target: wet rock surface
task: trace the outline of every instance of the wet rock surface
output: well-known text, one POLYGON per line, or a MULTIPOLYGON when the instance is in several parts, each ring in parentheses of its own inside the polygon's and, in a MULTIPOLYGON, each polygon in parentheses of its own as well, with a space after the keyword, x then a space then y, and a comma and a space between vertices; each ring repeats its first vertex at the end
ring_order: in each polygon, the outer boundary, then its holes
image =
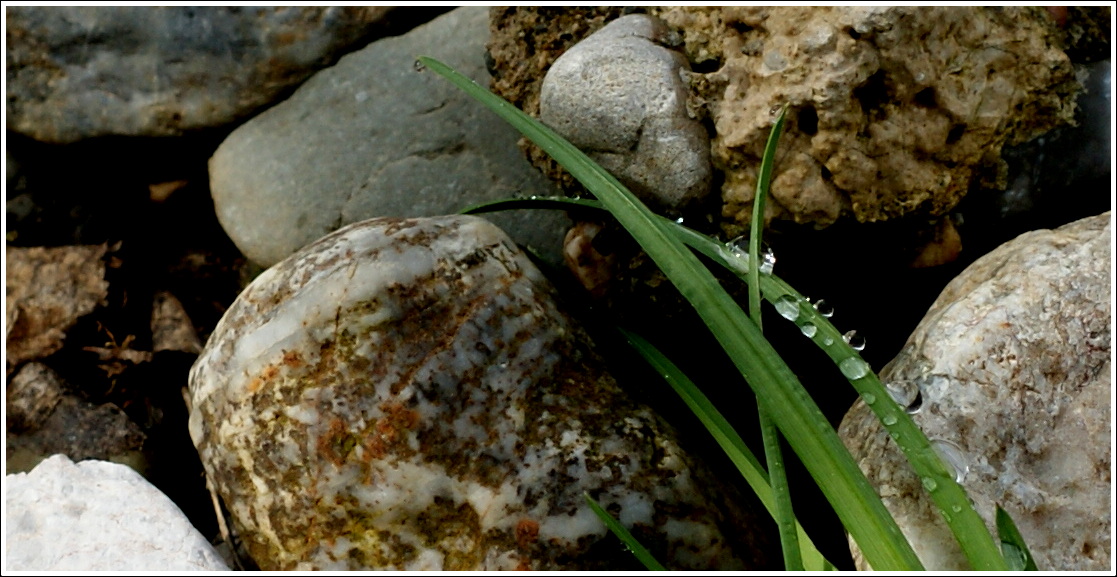
POLYGON ((358 46, 385 25, 393 9, 385 7, 40 7, 22 6, 7 10, 7 78, 8 128, 45 142, 66 143, 103 135, 166 136, 229 124, 258 111, 348 50, 358 46))
MULTIPOLYGON (((1012 515, 1041 570, 1103 570, 1111 566, 1111 372, 1112 216, 1109 212, 1058 228, 1027 233, 980 258, 945 288, 899 356, 882 371, 880 380, 888 386, 911 388, 914 419, 932 441, 944 441, 961 481, 994 535, 994 510, 998 504, 1012 515)), ((840 433, 929 569, 953 570, 968 569, 965 559, 913 472, 866 405, 859 401, 841 423, 840 433)))
POLYGON ((219 571, 227 571, 228 567, 213 548, 174 504, 133 470, 123 465, 98 461, 72 462, 64 455, 55 455, 30 472, 6 476, 5 507, 5 571, 219 571))
POLYGON ((689 64, 682 54, 669 48, 672 38, 663 22, 647 15, 633 14, 619 18, 565 52, 548 70, 540 93, 540 119, 590 156, 619 179, 644 201, 672 212, 703 199, 709 193, 711 174, 708 138, 704 127, 687 113, 687 88, 680 73, 689 72, 689 64))
POLYGON ((440 217, 425 219, 374 219, 346 227, 320 240, 262 274, 237 298, 191 371, 191 433, 211 479, 228 506, 254 559, 265 569, 603 569, 632 561, 606 539, 607 531, 583 501, 586 491, 631 529, 669 568, 746 568, 763 566, 764 553, 747 517, 677 445, 670 427, 622 392, 593 352, 588 338, 554 303, 550 286, 504 233, 477 217, 440 217))
MULTIPOLYGON (((271 265, 319 237, 348 223, 379 216, 417 217, 456 213, 470 204, 518 196, 554 195, 555 189, 523 160, 515 145, 519 134, 440 76, 415 71, 416 55, 432 55, 484 84, 488 81, 483 62, 487 9, 467 8, 453 11, 403 36, 378 41, 314 76, 289 99, 234 131, 215 153, 210 164, 210 183, 217 212, 228 234, 246 256, 263 266, 271 265)), ((566 220, 554 211, 518 212, 491 215, 514 238, 560 263, 566 220)))

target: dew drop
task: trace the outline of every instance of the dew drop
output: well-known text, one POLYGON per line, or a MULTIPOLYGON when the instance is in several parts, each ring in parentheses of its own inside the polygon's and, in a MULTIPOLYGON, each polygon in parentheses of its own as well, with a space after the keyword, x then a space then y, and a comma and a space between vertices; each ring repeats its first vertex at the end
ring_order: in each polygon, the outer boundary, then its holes
POLYGON ((928 491, 935 491, 938 486, 937 482, 933 478, 927 477, 922 477, 922 483, 923 487, 928 491))
POLYGON ((790 321, 795 321, 799 316, 800 311, 798 301, 795 297, 789 294, 785 294, 777 299, 774 303, 775 308, 781 316, 790 321))
POLYGON ((932 447, 936 452, 942 461, 948 472, 952 474, 956 482, 962 482, 969 470, 968 462, 962 449, 952 442, 940 439, 935 439, 930 442, 932 447))
POLYGON ((763 274, 772 274, 776 261, 776 257, 773 251, 769 247, 764 247, 760 255, 761 259, 761 263, 759 267, 759 272, 763 274))
POLYGON ((684 218, 680 216, 676 219, 675 220, 676 223, 681 225, 682 224, 684 223, 684 218))
POLYGON ((951 507, 954 512, 958 513, 962 512, 963 508, 961 505, 956 504, 951 507))
POLYGON ((862 351, 865 347, 865 339, 855 330, 847 331, 843 336, 843 340, 853 349, 857 351, 862 351))
POLYGON ((908 380, 895 380, 886 383, 886 388, 891 398, 909 414, 913 414, 918 411, 922 403, 922 395, 919 387, 914 381, 908 380))
POLYGON ((425 72, 427 68, 420 60, 414 60, 413 67, 416 72, 425 72))
POLYGON ((897 431, 892 431, 890 434, 891 438, 897 441, 901 438, 901 434, 897 431))
POLYGON ((832 338, 828 336, 824 336, 822 341, 824 346, 828 346, 832 345, 834 341, 833 340, 832 338))
POLYGON ((876 396, 871 393, 866 392, 861 395, 863 399, 866 404, 871 405, 875 404, 876 400, 876 396))
POLYGON ((860 379, 869 373, 870 367, 865 361, 858 357, 854 356, 845 359, 839 363, 839 368, 843 374, 850 379, 860 379))
POLYGON ((801 333, 808 338, 813 338, 817 332, 817 328, 813 323, 807 322, 800 326, 801 333))
POLYGON ((889 426, 895 425, 898 421, 897 416, 893 414, 890 414, 883 416, 882 421, 884 425, 889 426))
POLYGON ((832 305, 823 299, 819 299, 812 305, 820 315, 826 318, 832 317, 834 313, 834 309, 832 305))

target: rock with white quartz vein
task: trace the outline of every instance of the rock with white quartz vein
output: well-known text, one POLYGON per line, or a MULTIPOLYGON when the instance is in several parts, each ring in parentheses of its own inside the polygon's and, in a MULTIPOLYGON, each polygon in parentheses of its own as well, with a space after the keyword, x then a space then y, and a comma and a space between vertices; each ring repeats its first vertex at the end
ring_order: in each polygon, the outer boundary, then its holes
MULTIPOLYGON (((1112 403, 1112 216, 1109 212, 1055 229, 1026 233, 977 260, 945 288, 899 354, 881 373, 881 380, 917 412, 912 416, 954 471, 993 533, 995 508, 1000 504, 1013 518, 1042 571, 1104 570, 1112 567, 1112 403)), ((918 479, 866 405, 861 401, 845 416, 839 432, 926 566, 930 570, 967 570, 970 566, 923 488, 936 484, 918 479)), ((853 548, 860 569, 866 568, 853 548)))
POLYGON ((679 449, 668 426, 621 391, 594 354, 588 337, 555 306, 549 284, 503 232, 477 217, 456 216, 419 219, 380 218, 351 225, 312 244, 259 276, 240 296, 218 326, 191 373, 191 433, 209 475, 230 510, 254 559, 265 569, 603 569, 633 563, 583 501, 583 491, 593 495, 673 569, 763 567, 763 550, 739 504, 727 501, 712 479, 679 449))

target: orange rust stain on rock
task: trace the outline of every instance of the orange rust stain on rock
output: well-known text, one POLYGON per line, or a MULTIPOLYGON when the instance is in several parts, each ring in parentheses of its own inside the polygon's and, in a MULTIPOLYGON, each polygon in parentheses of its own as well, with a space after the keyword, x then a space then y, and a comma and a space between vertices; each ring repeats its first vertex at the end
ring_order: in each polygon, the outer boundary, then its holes
POLYGON ((521 547, 527 547, 538 540, 539 532, 539 523, 530 519, 522 519, 516 526, 515 531, 517 544, 521 547))
POLYGON ((352 448, 351 444, 347 442, 351 437, 347 433, 344 423, 339 419, 333 419, 327 432, 319 437, 317 444, 318 453, 333 463, 339 468, 343 465, 345 460, 352 448))
POLYGON ((296 351, 288 351, 283 354, 282 364, 291 368, 298 368, 304 365, 304 362, 301 355, 296 351))

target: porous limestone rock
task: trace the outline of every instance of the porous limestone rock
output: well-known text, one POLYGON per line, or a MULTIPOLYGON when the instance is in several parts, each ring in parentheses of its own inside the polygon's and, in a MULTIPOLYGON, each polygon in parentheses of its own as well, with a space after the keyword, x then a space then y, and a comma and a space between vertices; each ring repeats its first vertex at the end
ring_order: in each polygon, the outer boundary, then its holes
POLYGON ((7 9, 7 128, 42 141, 66 143, 103 135, 164 136, 228 124, 257 111, 367 37, 392 9, 384 7, 190 7, 71 6, 67 7, 20 6, 7 9))
POLYGON ((5 482, 5 571, 117 571, 226 571, 230 570, 218 554, 171 500, 152 486, 133 470, 123 465, 99 461, 71 462, 65 455, 55 455, 45 460, 29 473, 7 475, 5 482))
POLYGON ((603 569, 632 559, 606 537, 607 531, 582 498, 588 491, 672 568, 757 568, 765 557, 740 507, 678 447, 668 426, 624 394, 594 354, 588 337, 553 303, 553 289, 504 233, 480 217, 450 216, 419 219, 379 218, 341 228, 264 272, 241 294, 218 325, 190 374, 191 434, 209 476, 228 507, 254 560, 264 569, 603 569))
MULTIPOLYGON (((766 217, 825 227, 846 214, 862 222, 944 215, 962 199, 979 169, 998 164, 1001 146, 1023 142, 1070 120, 1076 83, 1069 59, 1057 46, 1058 33, 1050 16, 1042 7, 740 7, 647 7, 684 38, 681 47, 691 64, 689 110, 712 124, 711 156, 716 174, 723 174, 721 222, 729 238, 748 227, 759 162, 777 110, 787 103, 790 108, 775 167, 766 217)), ((491 17, 494 90, 531 114, 538 113, 538 87, 533 81, 578 40, 621 14, 621 9, 494 8, 491 17)), ((532 148, 531 160, 567 188, 570 179, 532 148)))
POLYGON ((689 64, 682 54, 668 48, 671 43, 668 30, 661 20, 645 15, 631 14, 613 21, 566 52, 550 67, 543 82, 540 98, 540 119, 608 170, 645 201, 662 208, 677 210, 705 197, 709 191, 711 174, 708 137, 701 123, 687 113, 687 87, 680 75, 681 71, 690 72, 689 64))
MULTIPOLYGON (((402 36, 383 39, 341 59, 338 64, 313 76, 288 99, 241 126, 224 141, 210 160, 210 184, 217 216, 230 238, 249 259, 267 267, 342 225, 380 216, 417 217, 457 213, 472 204, 520 196, 553 196, 557 190, 524 160, 516 146, 518 132, 438 74, 415 70, 416 55, 433 56, 483 84, 488 81, 482 49, 487 33, 487 8, 467 7, 452 11, 402 36)), ((520 242, 533 248, 554 262, 561 262, 561 242, 569 221, 558 211, 512 211, 485 215, 520 242)))
MULTIPOLYGON (((946 456, 993 534, 996 504, 1002 506, 1014 519, 1041 570, 1105 570, 1111 568, 1112 294, 1112 216, 1109 212, 1055 229, 1026 233, 977 260, 943 290, 900 354, 881 372, 881 381, 897 391, 909 389, 914 419, 932 441, 944 441, 946 456)), ((899 450, 865 404, 859 401, 844 418, 839 432, 929 570, 963 570, 969 568, 961 550, 899 450)), ((860 569, 867 568, 855 544, 851 544, 860 569)))

